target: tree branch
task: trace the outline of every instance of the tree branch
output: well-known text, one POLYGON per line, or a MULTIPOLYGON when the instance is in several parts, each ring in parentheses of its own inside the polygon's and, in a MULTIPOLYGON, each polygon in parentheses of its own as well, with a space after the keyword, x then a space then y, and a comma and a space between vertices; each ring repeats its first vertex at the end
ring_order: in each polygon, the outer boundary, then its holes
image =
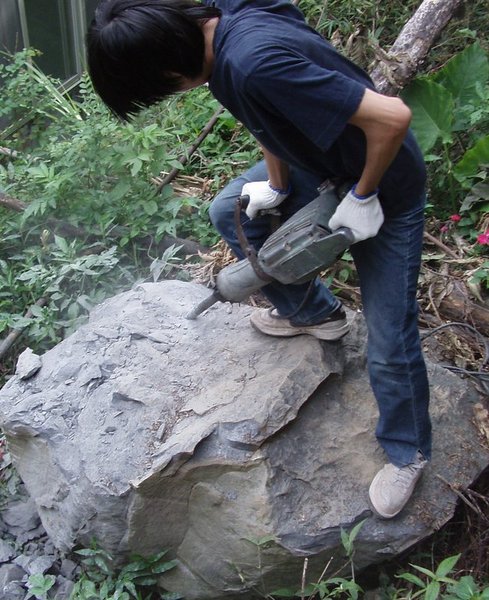
MULTIPOLYGON (((201 132, 196 140, 189 148, 186 152, 185 155, 178 159, 182 166, 186 164, 203 141, 212 130, 217 122, 220 116, 224 111, 224 107, 220 106, 215 112, 201 132)), ((177 176, 181 169, 178 168, 174 168, 158 183, 157 190, 160 193, 164 186, 171 182, 177 176)))
POLYGON ((27 205, 23 202, 8 195, 0 191, 0 206, 4 206, 4 207, 15 211, 16 212, 23 212, 26 208, 27 205))
MULTIPOLYGON (((1 343, 0 341, 0 361, 7 354, 13 345, 16 341, 22 334, 27 327, 23 327, 19 329, 13 329, 1 343)), ((35 304, 35 306, 43 307, 48 303, 48 299, 42 296, 35 304)), ((31 308, 29 308, 25 314, 25 318, 29 318, 33 316, 31 308)))
POLYGON ((388 53, 383 52, 379 47, 377 57, 378 62, 371 72, 371 76, 379 92, 386 94, 394 94, 405 85, 415 74, 434 42, 460 5, 463 0, 424 0, 413 16, 405 25, 388 53))

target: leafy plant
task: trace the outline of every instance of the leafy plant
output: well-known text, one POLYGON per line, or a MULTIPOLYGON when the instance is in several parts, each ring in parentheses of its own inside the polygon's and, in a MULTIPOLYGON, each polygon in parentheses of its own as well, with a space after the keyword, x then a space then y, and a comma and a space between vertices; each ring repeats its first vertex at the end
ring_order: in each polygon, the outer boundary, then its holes
POLYGON ((181 246, 172 245, 166 249, 160 258, 154 259, 149 268, 151 274, 154 282, 158 281, 161 276, 167 276, 181 260, 177 255, 178 251, 180 250, 181 246))
POLYGON ((0 333, 11 328, 28 328, 28 332, 32 340, 45 347, 48 341, 53 342, 57 341, 60 335, 70 333, 85 316, 87 312, 94 304, 103 300, 110 291, 112 286, 119 285, 124 278, 115 247, 89 254, 78 241, 69 242, 64 238, 56 235, 50 244, 46 239, 40 247, 26 249, 23 253, 11 255, 9 261, 0 261, 0 333), (40 298, 45 298, 44 307, 35 304, 40 298), (23 315, 29 307, 31 316, 28 318, 23 315))
POLYGON ((2 94, 0 105, 0 117, 9 122, 8 126, 0 135, 0 139, 7 138, 25 123, 29 122, 30 135, 23 136, 22 145, 37 137, 42 137, 45 126, 48 121, 60 117, 72 119, 80 119, 76 104, 63 90, 63 87, 59 81, 44 74, 35 64, 35 58, 40 54, 36 49, 28 48, 13 55, 4 52, 0 53, 4 60, 0 65, 0 90, 2 94))
POLYGON ((448 595, 445 596, 446 600, 489 600, 489 586, 484 588, 476 583, 472 576, 463 576, 457 581, 449 585, 447 589, 448 595))
POLYGON ((489 599, 489 587, 484 587, 476 583, 473 577, 469 575, 463 576, 457 579, 452 575, 455 567, 460 557, 460 554, 444 558, 434 571, 417 565, 411 565, 420 575, 412 573, 402 573, 398 577, 412 584, 414 589, 410 591, 399 590, 391 598, 398 598, 409 599, 422 598, 425 600, 435 600, 439 598, 446 600, 482 600, 489 599))
POLYGON ((83 573, 80 579, 76 582, 69 600, 120 600, 141 599, 141 590, 155 592, 160 600, 179 600, 182 596, 176 593, 160 593, 155 587, 161 574, 174 568, 177 562, 173 560, 169 561, 163 560, 167 552, 162 552, 147 558, 137 555, 133 556, 130 562, 119 570, 113 570, 112 565, 112 557, 94 543, 91 548, 82 549, 75 552, 81 557, 83 573))
MULTIPOLYGON (((357 524, 348 532, 342 529, 340 533, 342 545, 344 549, 351 568, 351 579, 348 579, 334 575, 328 578, 324 578, 331 561, 327 564, 321 575, 316 583, 305 584, 304 579, 301 589, 293 588, 281 588, 272 592, 266 598, 292 598, 299 597, 303 599, 307 597, 310 600, 317 599, 322 600, 326 598, 349 598, 352 600, 357 600, 360 596, 363 590, 355 581, 354 557, 355 549, 354 543, 361 529, 365 523, 365 519, 357 524)), ((304 576, 306 575, 307 563, 306 559, 304 570, 304 576)), ((345 568, 341 567, 340 571, 345 568)))
POLYGON ((53 586, 55 584, 56 578, 54 575, 34 574, 29 576, 27 583, 28 590, 29 590, 26 596, 26 600, 33 597, 39 600, 46 600, 48 596, 47 595, 49 591, 53 586))
POLYGON ((487 53, 477 41, 453 58, 440 70, 430 75, 418 78, 404 91, 403 97, 413 111, 412 127, 427 161, 435 165, 431 175, 431 192, 437 203, 448 211, 457 212, 462 203, 460 196, 486 177, 484 166, 489 164, 489 136, 485 133, 489 124, 489 61, 487 53))
MULTIPOLYGON (((198 90, 198 96, 176 97, 165 105, 146 111, 127 125, 116 121, 95 95, 88 77, 82 80, 75 100, 58 91, 58 82, 42 75, 34 65, 35 51, 28 50, 11 57, 11 63, 0 66, 1 115, 14 124, 4 132, 5 142, 12 151, 8 156, 0 155, 0 191, 23 202, 25 207, 16 214, 0 208, 0 333, 25 327, 29 345, 35 350, 44 350, 77 327, 83 320, 91 306, 146 277, 167 261, 159 275, 169 272, 170 263, 175 264, 177 257, 167 253, 158 261, 152 263, 159 241, 166 235, 193 237, 214 243, 217 237, 208 220, 204 198, 176 195, 169 184, 159 194, 153 180, 161 170, 181 166, 178 158, 217 105, 206 90, 198 90), (17 129, 26 117, 30 119, 28 128, 17 129), (42 309, 35 303, 44 296, 47 301, 42 309), (27 319, 24 314, 31 307, 32 315, 27 319)), ((234 120, 225 113, 218 125, 214 144, 218 151, 222 140, 231 138, 234 120)), ((232 163, 226 160, 221 164, 220 177, 230 177, 232 163)))
POLYGON ((459 555, 449 557, 442 561, 434 572, 421 566, 411 565, 415 570, 427 576, 425 581, 418 576, 411 573, 403 573, 398 577, 409 582, 420 589, 409 597, 413 599, 421 597, 427 600, 434 600, 439 597, 443 584, 453 584, 457 582, 452 578, 449 578, 448 575, 453 569, 460 556, 459 555))

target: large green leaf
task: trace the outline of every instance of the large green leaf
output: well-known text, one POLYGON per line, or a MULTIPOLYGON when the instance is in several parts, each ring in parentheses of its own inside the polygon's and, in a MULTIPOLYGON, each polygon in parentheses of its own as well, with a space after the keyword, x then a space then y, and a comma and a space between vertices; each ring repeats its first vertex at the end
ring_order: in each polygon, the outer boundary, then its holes
POLYGON ((489 135, 481 138, 473 147, 466 151, 461 160, 457 164, 454 169, 454 176, 462 183, 471 178, 476 176, 478 172, 483 165, 489 165, 489 135))
POLYGON ((452 58, 434 77, 434 81, 442 85, 450 91, 454 99, 455 106, 463 106, 468 104, 477 105, 482 101, 477 91, 477 87, 486 85, 489 80, 489 60, 487 54, 477 42, 452 58))
POLYGON ((431 149, 440 138, 445 142, 449 142, 451 138, 454 102, 451 93, 441 85, 425 78, 421 78, 412 82, 404 91, 403 98, 413 112, 412 127, 420 147, 425 154, 431 149))

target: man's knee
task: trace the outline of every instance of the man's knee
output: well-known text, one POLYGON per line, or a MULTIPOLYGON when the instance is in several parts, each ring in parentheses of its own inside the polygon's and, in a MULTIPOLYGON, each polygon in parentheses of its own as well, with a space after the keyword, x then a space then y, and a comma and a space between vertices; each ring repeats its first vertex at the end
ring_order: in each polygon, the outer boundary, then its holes
POLYGON ((234 205, 233 198, 228 194, 224 190, 214 198, 210 205, 208 213, 211 221, 214 226, 218 231, 222 231, 234 218, 234 205))

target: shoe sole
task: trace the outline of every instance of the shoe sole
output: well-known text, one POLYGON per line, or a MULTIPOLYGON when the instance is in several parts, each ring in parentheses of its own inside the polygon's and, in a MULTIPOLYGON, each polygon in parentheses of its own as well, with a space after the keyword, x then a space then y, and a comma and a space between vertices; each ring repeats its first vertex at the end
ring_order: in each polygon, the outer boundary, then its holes
POLYGON ((345 336, 349 331, 350 327, 348 323, 344 321, 338 321, 338 325, 336 328, 325 331, 318 328, 315 330, 313 326, 305 327, 295 327, 291 330, 291 326, 277 327, 269 328, 261 323, 257 324, 252 317, 251 324, 254 329, 263 334, 275 337, 294 337, 300 335, 309 335, 324 341, 335 341, 345 336))
POLYGON ((372 501, 369 496, 368 501, 369 507, 376 517, 382 520, 390 520, 394 518, 400 514, 405 506, 405 505, 397 512, 392 515, 383 514, 378 511, 375 507, 372 501))

